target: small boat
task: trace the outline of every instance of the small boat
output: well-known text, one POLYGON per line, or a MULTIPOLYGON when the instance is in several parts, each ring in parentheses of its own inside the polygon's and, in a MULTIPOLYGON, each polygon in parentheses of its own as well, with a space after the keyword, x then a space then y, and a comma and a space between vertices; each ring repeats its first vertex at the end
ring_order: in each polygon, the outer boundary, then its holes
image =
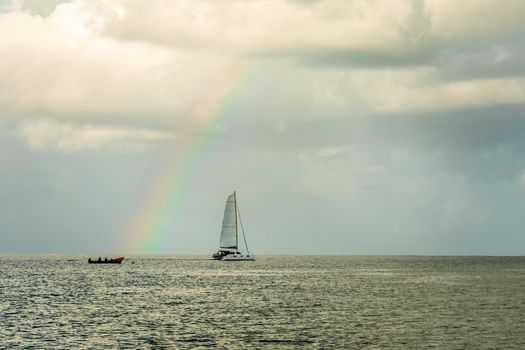
POLYGON ((238 207, 236 197, 236 192, 233 192, 228 198, 226 202, 222 224, 222 229, 220 239, 220 244, 219 251, 212 256, 214 260, 233 261, 255 261, 255 255, 250 254, 244 232, 242 221, 238 207), (247 253, 245 254, 238 250, 238 218, 240 223, 244 241, 247 253))
POLYGON ((98 258, 98 260, 93 260, 90 258, 88 259, 88 263, 93 264, 120 264, 124 259, 124 257, 117 257, 119 258, 109 259, 105 258, 103 261, 101 258, 98 258))

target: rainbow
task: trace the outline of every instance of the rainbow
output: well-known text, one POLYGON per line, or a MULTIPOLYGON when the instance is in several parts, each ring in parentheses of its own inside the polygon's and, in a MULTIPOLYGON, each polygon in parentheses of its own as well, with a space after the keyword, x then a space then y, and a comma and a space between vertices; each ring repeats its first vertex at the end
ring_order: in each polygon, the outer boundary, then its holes
POLYGON ((190 131, 182 144, 177 146, 176 156, 165 157, 162 168, 157 171, 157 177, 153 179, 151 188, 142 201, 142 205, 123 233, 124 239, 128 242, 124 251, 131 253, 154 253, 162 243, 164 237, 167 233, 167 227, 175 212, 175 208, 184 197, 186 185, 216 133, 214 129, 228 114, 235 102, 236 98, 247 84, 254 71, 254 65, 238 65, 232 68, 232 73, 227 80, 222 82, 211 97, 201 105, 192 117, 191 122, 185 129, 190 131))

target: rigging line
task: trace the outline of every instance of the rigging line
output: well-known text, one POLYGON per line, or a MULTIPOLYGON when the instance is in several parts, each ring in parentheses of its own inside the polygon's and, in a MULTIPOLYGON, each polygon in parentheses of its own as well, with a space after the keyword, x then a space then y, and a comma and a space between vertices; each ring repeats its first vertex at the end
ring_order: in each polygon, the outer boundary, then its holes
POLYGON ((250 255, 250 254, 247 243, 244 231, 241 215, 238 204, 236 206, 237 210, 239 215, 238 215, 241 226, 241 228, 245 245, 246 246, 247 254, 250 255))

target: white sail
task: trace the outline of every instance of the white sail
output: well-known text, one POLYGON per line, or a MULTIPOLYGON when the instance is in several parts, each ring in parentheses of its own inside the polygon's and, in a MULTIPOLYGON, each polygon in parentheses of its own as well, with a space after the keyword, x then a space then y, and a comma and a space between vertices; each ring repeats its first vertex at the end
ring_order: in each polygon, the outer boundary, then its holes
POLYGON ((236 207, 236 203, 235 194, 231 194, 228 198, 226 202, 222 224, 222 228, 220 240, 220 248, 228 248, 237 249, 238 244, 237 241, 237 230, 236 207))
POLYGON ((236 199, 236 194, 235 192, 229 196, 226 202, 222 224, 222 228, 220 240, 220 246, 219 251, 212 255, 213 259, 227 261, 255 261, 255 255, 251 254, 249 251, 239 210, 236 199), (240 225, 242 232, 247 254, 243 253, 238 250, 238 235, 237 216, 239 219, 240 225))

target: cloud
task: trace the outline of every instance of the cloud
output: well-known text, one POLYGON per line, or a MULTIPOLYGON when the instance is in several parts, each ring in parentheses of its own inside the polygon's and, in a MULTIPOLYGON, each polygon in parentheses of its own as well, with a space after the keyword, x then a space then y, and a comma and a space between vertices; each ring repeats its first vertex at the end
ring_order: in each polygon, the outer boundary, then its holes
POLYGON ((126 122, 140 122, 147 116, 148 122, 164 124, 193 117, 193 111, 204 100, 212 98, 210 91, 216 90, 229 80, 236 63, 227 58, 211 55, 204 56, 197 53, 174 51, 139 43, 124 43, 98 35, 98 18, 91 17, 81 2, 60 4, 49 17, 34 16, 27 12, 17 11, 0 14, 0 31, 9 34, 0 36, 0 76, 0 107, 9 114, 26 116, 39 115, 85 120, 110 119, 126 122))
POLYGON ((152 42, 172 47, 205 48, 222 51, 226 50, 247 53, 293 52, 313 49, 374 48, 382 49, 395 44, 400 40, 398 26, 402 25, 411 13, 411 3, 403 0, 389 1, 374 1, 373 5, 362 1, 347 1, 333 0, 313 2, 307 5, 282 0, 252 1, 224 1, 218 2, 203 0, 173 2, 161 0, 155 0, 147 3, 131 0, 126 3, 122 16, 105 16, 104 34, 127 40, 152 42))
POLYGON ((525 187, 525 170, 521 170, 517 178, 518 182, 521 186, 525 187))
POLYGON ((145 150, 153 146, 158 142, 173 139, 174 135, 168 132, 155 130, 109 127, 103 127, 88 125, 75 125, 67 123, 61 123, 50 120, 40 120, 38 121, 25 121, 20 123, 18 129, 18 133, 28 146, 30 150, 38 152, 45 152, 56 151, 62 153, 71 153, 88 150, 101 151, 135 152, 145 150))
MULTIPOLYGON (((225 1, 194 0, 166 1, 77 0, 56 5, 52 11, 39 16, 34 2, 6 8, 0 17, 0 58, 0 120, 38 124, 41 119, 80 130, 86 125, 102 129, 114 125, 130 129, 167 130, 177 134, 193 128, 232 91, 245 91, 235 98, 226 113, 251 124, 278 131, 289 138, 275 143, 281 145, 294 137, 294 125, 317 119, 339 119, 342 128, 361 126, 361 119, 370 114, 413 114, 413 119, 422 117, 416 113, 471 109, 523 103, 525 99, 525 52, 522 48, 523 6, 521 2, 467 1, 457 5, 449 1, 373 0, 329 0, 304 2, 279 0, 225 1), (255 78, 236 90, 239 67, 255 67, 255 78), (478 16, 494 13, 487 25, 479 26, 478 16)), ((322 136, 312 135, 309 140, 313 143, 322 136)), ((226 131, 230 126, 224 123, 220 126, 226 131)), ((427 113, 423 118, 436 117, 427 113)))
POLYGON ((118 16, 93 5, 88 7, 101 21, 104 35, 124 40, 147 42, 168 47, 211 51, 241 55, 256 55, 296 57, 303 61, 322 65, 403 66, 418 64, 429 64, 451 45, 479 40, 492 40, 523 30, 525 21, 525 6, 522 1, 513 0, 502 3, 495 1, 465 1, 460 4, 450 1, 376 0, 372 1, 352 0, 330 0, 303 2, 282 0, 224 1, 193 0, 178 1, 154 0, 147 3, 137 0, 118 3, 121 9, 118 16))
POLYGON ((515 78, 513 79, 493 79, 455 82, 449 83, 442 83, 430 86, 399 86, 395 88, 388 83, 381 87, 381 92, 391 88, 390 92, 382 95, 378 94, 370 97, 377 102, 377 111, 392 112, 429 111, 452 109, 508 104, 516 104, 525 102, 525 78, 515 78))
POLYGON ((341 146, 335 147, 323 147, 315 150, 315 151, 307 153, 303 153, 299 154, 298 159, 303 162, 310 161, 313 159, 324 158, 330 158, 334 157, 339 156, 351 148, 348 146, 341 146))
POLYGON ((332 102, 332 108, 341 107, 355 111, 362 110, 364 105, 368 111, 385 113, 428 112, 477 108, 487 106, 519 104, 525 102, 525 75, 512 77, 494 78, 448 80, 444 78, 442 71, 432 68, 406 68, 408 69, 355 70, 348 74, 340 75, 332 86, 328 85, 318 84, 318 96, 324 96, 320 91, 325 91, 325 103, 332 102), (339 86, 335 90, 333 86, 339 86))
POLYGON ((452 0, 426 0, 425 4, 431 16, 432 28, 432 33, 439 37, 452 40, 479 39, 495 38, 517 30, 523 30, 525 27, 525 2, 518 0, 510 0, 503 2, 487 0, 468 0, 458 3, 452 0))

